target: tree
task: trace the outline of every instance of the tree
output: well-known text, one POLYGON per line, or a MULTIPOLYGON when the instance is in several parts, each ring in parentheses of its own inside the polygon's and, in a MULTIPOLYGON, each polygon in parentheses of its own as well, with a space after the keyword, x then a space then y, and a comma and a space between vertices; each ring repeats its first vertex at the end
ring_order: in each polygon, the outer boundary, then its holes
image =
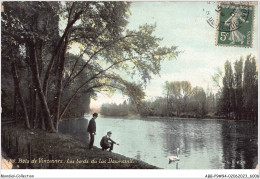
POLYGON ((116 103, 108 104, 102 104, 101 109, 101 114, 105 116, 128 116, 129 114, 129 104, 125 101, 121 104, 114 104, 116 103))
MULTIPOLYGON (((52 22, 58 22, 53 13, 56 3, 54 2, 52 7, 49 2, 4 2, 5 12, 4 10, 2 21, 2 34, 5 40, 4 46, 8 47, 8 45, 14 46, 14 45, 18 46, 20 53, 23 53, 24 57, 23 58, 27 64, 31 71, 34 87, 37 91, 41 106, 45 119, 45 123, 50 131, 55 131, 51 120, 51 115, 48 107, 47 100, 43 93, 40 80, 40 73, 42 60, 43 49, 50 47, 50 43, 54 40, 53 37, 57 37, 55 33, 53 33, 58 25, 58 23, 56 27, 52 22), (48 16, 46 16, 46 12, 49 12, 48 16), (42 48, 44 44, 46 48, 42 48), (45 18, 42 17, 45 15, 45 18)), ((4 54, 4 58, 8 59, 12 53, 8 54, 4 54)))
MULTIPOLYGON (((153 33, 156 27, 153 25, 147 25, 140 26, 139 30, 127 30, 126 28, 129 11, 130 3, 124 2, 93 2, 4 2, 5 11, 2 20, 3 36, 7 43, 16 45, 24 55, 23 59, 26 62, 28 73, 31 77, 31 91, 33 111, 31 116, 36 116, 38 102, 40 111, 43 117, 42 122, 50 132, 57 132, 59 122, 73 103, 84 91, 89 97, 97 92, 104 90, 109 92, 117 89, 130 96, 132 103, 138 106, 143 106, 142 101, 144 97, 142 90, 142 86, 148 82, 153 74, 158 75, 160 71, 160 62, 165 59, 170 59, 179 55, 175 47, 163 47, 159 45, 162 39, 155 37, 153 33), (67 51, 77 43, 81 48, 81 53, 71 61, 67 51), (129 79, 123 78, 119 71, 137 77, 135 82, 128 82, 129 79), (59 26, 59 22, 66 24, 63 26, 59 26), (34 96, 37 92, 38 98, 34 96)), ((10 58, 6 52, 6 58, 10 58)))
POLYGON ((235 117, 237 120, 241 120, 242 116, 243 104, 243 77, 242 79, 243 71, 243 58, 241 57, 239 61, 237 60, 234 65, 235 72, 234 75, 234 98, 235 98, 233 106, 234 106, 234 109, 235 117))
POLYGON ((28 114, 26 106, 21 92, 20 87, 20 82, 18 77, 15 63, 13 63, 12 66, 13 80, 14 78, 15 93, 17 94, 19 102, 20 102, 22 108, 25 115, 24 118, 25 116, 25 124, 28 129, 30 128, 30 126, 28 114))
POLYGON ((229 61, 226 61, 225 66, 224 64, 225 74, 223 78, 223 86, 222 95, 220 101, 221 110, 229 119, 231 116, 231 112, 235 111, 234 110, 234 92, 233 87, 234 85, 233 72, 231 64, 229 61))
POLYGON ((223 79, 223 87, 221 91, 215 96, 220 96, 218 102, 218 112, 225 115, 229 118, 233 118, 239 120, 243 118, 251 120, 257 121, 258 91, 258 77, 255 57, 248 55, 246 58, 244 68, 243 65, 243 59, 241 56, 240 60, 236 60, 234 64, 234 73, 233 73, 231 64, 228 60, 225 64, 225 75, 223 79))
POLYGON ((196 87, 193 88, 192 93, 192 100, 194 108, 194 110, 196 114, 196 116, 203 117, 206 113, 206 95, 205 91, 201 88, 196 86, 196 87))
POLYGON ((181 84, 181 104, 182 112, 186 112, 189 98, 191 94, 192 90, 192 86, 191 86, 190 82, 186 81, 182 81, 181 84))
POLYGON ((251 57, 251 55, 248 55, 245 62, 244 73, 243 88, 244 106, 244 110, 246 114, 245 117, 246 119, 250 119, 256 121, 257 121, 258 105, 258 78, 256 65, 256 61, 254 57, 251 57))
POLYGON ((176 111, 176 115, 178 116, 180 115, 181 99, 181 86, 179 81, 175 81, 177 82, 166 82, 164 88, 166 92, 167 96, 166 95, 167 101, 167 117, 168 115, 172 116, 173 115, 173 111, 176 111))
POLYGON ((178 116, 180 116, 180 113, 185 112, 188 104, 187 105, 189 96, 190 97, 192 89, 190 82, 186 81, 184 81, 178 82, 180 81, 170 82, 166 81, 164 87, 165 93, 166 91, 167 107, 168 114, 170 110, 171 111, 175 111, 176 109, 177 115, 178 116))
POLYGON ((206 110, 209 115, 212 116, 216 113, 216 95, 214 93, 213 94, 211 90, 210 92, 208 91, 207 90, 206 97, 206 110))

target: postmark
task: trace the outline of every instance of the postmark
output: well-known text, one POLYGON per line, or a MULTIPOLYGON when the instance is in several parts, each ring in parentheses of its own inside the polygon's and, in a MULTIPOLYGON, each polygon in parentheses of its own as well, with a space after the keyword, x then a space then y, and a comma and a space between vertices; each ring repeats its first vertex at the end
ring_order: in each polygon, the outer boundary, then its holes
POLYGON ((216 11, 217 11, 216 34, 216 45, 221 46, 245 47, 252 47, 253 39, 253 35, 254 13, 255 5, 249 2, 219 2, 216 11))

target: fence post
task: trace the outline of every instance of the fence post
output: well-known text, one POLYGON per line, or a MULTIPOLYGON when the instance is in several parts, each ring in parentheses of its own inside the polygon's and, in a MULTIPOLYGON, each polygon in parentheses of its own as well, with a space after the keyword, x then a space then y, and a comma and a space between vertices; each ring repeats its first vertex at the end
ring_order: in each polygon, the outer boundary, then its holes
POLYGON ((16 137, 16 148, 17 156, 19 152, 19 148, 18 137, 16 137))
POLYGON ((6 139, 5 148, 8 149, 9 141, 9 137, 10 136, 6 135, 7 141, 6 139))
POLYGON ((3 138, 2 147, 5 148, 6 143, 5 134, 5 130, 3 133, 3 138))
MULTIPOLYGON (((49 169, 52 169, 53 167, 52 163, 50 161, 49 165, 49 169)), ((53 160, 53 158, 52 154, 49 154, 49 160, 53 160)))
POLYGON ((8 145, 8 149, 11 150, 11 135, 9 133, 9 137, 7 138, 9 138, 8 145))
POLYGON ((28 156, 29 164, 29 168, 31 168, 31 144, 29 142, 28 147, 28 156))

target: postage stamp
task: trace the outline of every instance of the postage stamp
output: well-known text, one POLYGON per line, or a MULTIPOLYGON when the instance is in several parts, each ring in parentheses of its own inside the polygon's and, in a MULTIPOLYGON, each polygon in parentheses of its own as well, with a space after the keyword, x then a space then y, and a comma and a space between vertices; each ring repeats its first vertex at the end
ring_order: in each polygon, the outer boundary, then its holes
POLYGON ((247 47, 252 47, 253 37, 254 14, 254 10, 255 6, 252 4, 248 2, 219 2, 218 6, 216 11, 218 12, 216 34, 216 45, 224 46, 247 47))

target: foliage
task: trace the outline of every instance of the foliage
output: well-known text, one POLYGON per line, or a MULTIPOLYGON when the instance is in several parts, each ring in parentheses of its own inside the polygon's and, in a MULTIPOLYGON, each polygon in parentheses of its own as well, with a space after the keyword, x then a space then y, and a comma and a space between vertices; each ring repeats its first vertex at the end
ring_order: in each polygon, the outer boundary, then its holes
POLYGON ((211 93, 207 96, 203 89, 204 88, 196 87, 192 88, 191 84, 187 81, 178 81, 170 82, 166 81, 164 86, 164 90, 165 96, 161 97, 158 97, 153 100, 146 100, 142 101, 142 105, 137 107, 130 101, 128 104, 126 101, 122 104, 116 105, 118 104, 106 104, 102 105, 101 110, 101 114, 107 116, 123 116, 136 115, 138 114, 142 116, 159 116, 163 117, 167 116, 188 117, 204 117, 209 113, 212 115, 215 111, 216 102, 214 94, 211 93))
POLYGON ((225 74, 223 80, 223 87, 220 93, 220 98, 218 102, 218 110, 219 114, 224 114, 227 118, 231 118, 239 120, 245 119, 257 121, 258 91, 258 76, 256 64, 256 59, 249 54, 246 58, 244 66, 243 65, 243 59, 242 57, 234 63, 234 72, 233 72, 231 63, 228 60, 225 64, 225 74))
MULTIPOLYGON (((18 73, 27 73, 27 76, 21 75, 20 78, 21 83, 27 82, 31 89, 23 88, 25 96, 25 104, 30 110, 32 121, 38 121, 39 125, 42 129, 46 129, 52 132, 58 130, 58 122, 65 116, 82 114, 88 111, 89 99, 98 93, 104 91, 111 94, 116 90, 120 90, 124 94, 129 96, 132 104, 139 108, 143 106, 143 100, 145 95, 142 89, 149 81, 152 75, 159 75, 161 62, 166 59, 171 59, 177 56, 178 52, 174 46, 170 47, 164 47, 159 45, 162 39, 153 36, 156 26, 145 24, 134 30, 127 30, 130 2, 97 2, 93 1, 71 2, 4 2, 3 5, 5 10, 2 14, 2 59, 19 64, 18 73), (69 50, 75 47, 76 43, 80 48, 80 54, 70 54, 69 50), (35 119, 36 112, 40 119, 35 119)), ((3 93, 3 100, 5 104, 6 111, 11 111, 12 101, 7 99, 6 94, 3 93)), ((5 93, 12 87, 6 80, 4 83, 6 87, 5 93)), ((7 68, 5 73, 10 76, 9 68, 7 68)), ((9 67, 11 64, 5 64, 9 67)))

